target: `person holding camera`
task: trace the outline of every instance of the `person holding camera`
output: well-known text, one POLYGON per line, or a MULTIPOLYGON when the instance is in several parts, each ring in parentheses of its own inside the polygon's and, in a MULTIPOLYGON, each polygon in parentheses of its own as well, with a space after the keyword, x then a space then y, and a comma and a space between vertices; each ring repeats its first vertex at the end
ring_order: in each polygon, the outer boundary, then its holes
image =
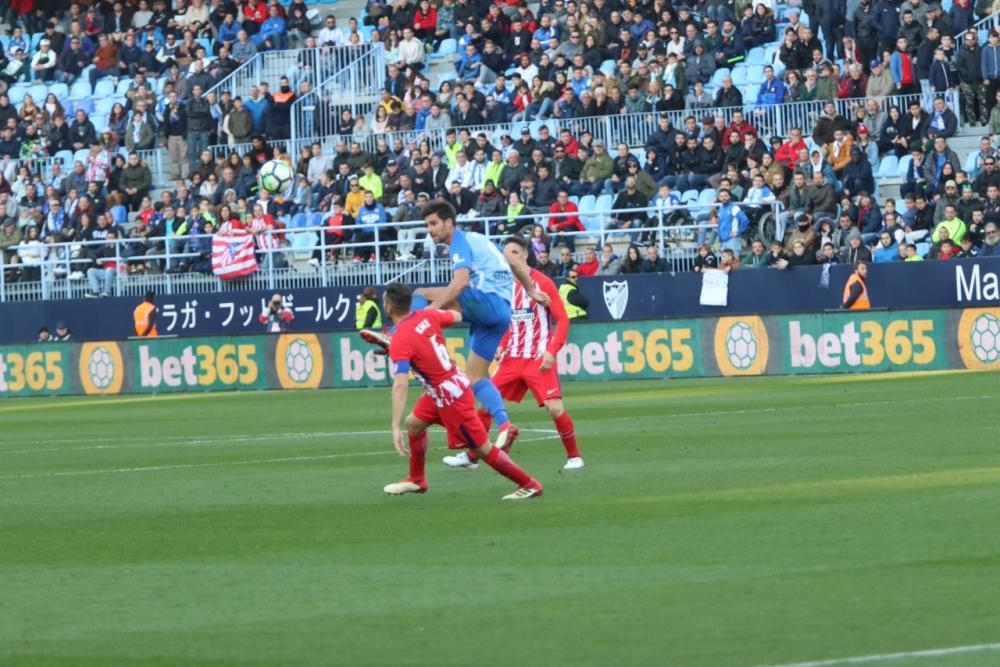
POLYGON ((283 300, 280 294, 275 294, 268 303, 266 309, 259 315, 258 319, 260 323, 265 325, 268 333, 281 333, 287 331, 291 322, 294 318, 294 314, 291 310, 284 307, 283 300))

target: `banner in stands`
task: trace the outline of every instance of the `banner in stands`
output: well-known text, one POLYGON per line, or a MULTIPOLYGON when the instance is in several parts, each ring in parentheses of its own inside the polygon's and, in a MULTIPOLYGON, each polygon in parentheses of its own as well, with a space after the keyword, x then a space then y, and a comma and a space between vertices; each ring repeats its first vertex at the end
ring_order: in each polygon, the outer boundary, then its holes
MULTIPOLYGON (((589 321, 604 322, 731 315, 800 313, 838 308, 851 267, 840 265, 825 273, 821 267, 800 267, 784 271, 768 269, 739 270, 729 275, 726 306, 701 305, 702 276, 696 273, 636 275, 580 279, 580 290, 589 300, 589 321)), ((873 306, 892 310, 1000 305, 1000 258, 991 258, 872 265, 869 276, 869 291, 873 306)), ((94 341, 125 338, 132 334, 132 311, 142 298, 124 298, 34 301, 0 304, 0 343, 21 343, 34 340, 41 325, 52 329, 57 321, 66 321, 77 340, 94 341)), ((258 334, 264 330, 256 318, 274 292, 235 291, 157 296, 159 333, 186 336, 258 334)), ((292 330, 322 332, 353 329, 357 287, 280 290, 295 315, 292 330)))
MULTIPOLYGON (((871 311, 769 316, 743 316, 615 323, 583 322, 572 325, 568 342, 557 358, 563 380, 599 380, 958 369, 1000 369, 1000 307, 957 310, 871 311)), ((0 346, 0 396, 43 396, 73 394, 110 394, 200 391, 390 386, 387 360, 353 333, 288 333, 279 335, 233 336, 0 346)), ((467 349, 464 330, 450 330, 446 345, 460 366, 467 349)))

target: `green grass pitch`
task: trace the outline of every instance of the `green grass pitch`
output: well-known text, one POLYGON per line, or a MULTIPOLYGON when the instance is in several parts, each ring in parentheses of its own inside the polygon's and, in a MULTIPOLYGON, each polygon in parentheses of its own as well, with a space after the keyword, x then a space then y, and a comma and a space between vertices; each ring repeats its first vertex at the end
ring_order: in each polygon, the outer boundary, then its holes
MULTIPOLYGON (((543 499, 518 504, 499 501, 513 486, 484 467, 474 472, 443 469, 442 433, 433 432, 428 460, 430 490, 425 496, 386 497, 381 487, 406 475, 389 441, 389 389, 28 400, 0 402, 0 665, 119 666, 149 665, 538 666, 758 666, 1000 642, 1000 470, 997 373, 950 374, 568 384, 566 397, 588 467, 576 474, 559 474, 564 455, 547 417, 532 405, 513 408, 515 422, 529 429, 513 457, 547 485, 543 499)), ((892 665, 998 665, 1000 651, 982 651, 882 661, 892 665)))

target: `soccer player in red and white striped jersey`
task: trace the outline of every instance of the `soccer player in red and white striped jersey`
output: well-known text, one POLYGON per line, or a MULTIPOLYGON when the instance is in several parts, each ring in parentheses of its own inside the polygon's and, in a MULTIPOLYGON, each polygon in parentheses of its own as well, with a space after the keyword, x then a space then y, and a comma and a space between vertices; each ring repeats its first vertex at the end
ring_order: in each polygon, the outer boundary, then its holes
MULTIPOLYGON (((548 306, 534 301, 520 284, 515 284, 510 327, 500 345, 500 363, 492 380, 504 399, 520 403, 528 391, 532 393, 539 405, 547 409, 555 424, 567 456, 566 471, 582 468, 584 464, 576 442, 574 425, 563 404, 561 387, 556 366, 556 356, 568 338, 569 320, 555 284, 538 270, 532 269, 531 278, 537 289, 549 296, 548 306)), ((505 241, 504 254, 512 261, 527 261, 527 243, 518 235, 505 241)), ((477 466, 474 457, 463 452, 456 456, 445 457, 444 461, 448 466, 472 468, 477 466)), ((484 409, 477 413, 488 431, 490 423, 490 413, 484 409)))

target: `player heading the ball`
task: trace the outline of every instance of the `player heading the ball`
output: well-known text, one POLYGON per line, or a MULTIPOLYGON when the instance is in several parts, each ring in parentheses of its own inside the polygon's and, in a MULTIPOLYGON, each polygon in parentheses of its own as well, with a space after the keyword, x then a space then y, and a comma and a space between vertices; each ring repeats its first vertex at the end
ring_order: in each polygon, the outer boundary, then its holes
POLYGON ((435 243, 449 245, 453 276, 447 287, 423 288, 416 290, 417 308, 424 303, 435 309, 460 309, 463 317, 470 325, 469 348, 466 369, 475 396, 490 413, 498 426, 497 446, 508 449, 516 433, 510 422, 500 394, 489 378, 488 368, 510 324, 514 277, 520 282, 533 301, 549 304, 549 297, 538 289, 531 279, 529 266, 521 260, 509 263, 497 246, 482 234, 464 231, 456 227, 456 211, 448 201, 436 199, 426 205, 423 213, 429 235, 435 243))

